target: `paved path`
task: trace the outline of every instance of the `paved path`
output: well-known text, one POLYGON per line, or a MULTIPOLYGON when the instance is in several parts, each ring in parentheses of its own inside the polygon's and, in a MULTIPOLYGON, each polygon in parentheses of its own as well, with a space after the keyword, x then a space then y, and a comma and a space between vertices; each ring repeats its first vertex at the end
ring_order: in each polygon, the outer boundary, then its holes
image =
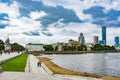
POLYGON ((7 53, 2 53, 2 56, 0 53, 0 63, 12 58, 17 56, 21 54, 21 53, 18 54, 17 52, 13 52, 9 54, 7 53))
POLYGON ((26 69, 25 67, 25 72, 4 72, 0 74, 0 80, 100 80, 102 79, 91 78, 78 76, 66 75, 59 75, 55 74, 57 75, 52 75, 52 73, 46 68, 44 67, 47 67, 43 64, 42 63, 42 67, 38 67, 37 64, 38 60, 35 56, 31 55, 29 55, 27 62, 26 69))

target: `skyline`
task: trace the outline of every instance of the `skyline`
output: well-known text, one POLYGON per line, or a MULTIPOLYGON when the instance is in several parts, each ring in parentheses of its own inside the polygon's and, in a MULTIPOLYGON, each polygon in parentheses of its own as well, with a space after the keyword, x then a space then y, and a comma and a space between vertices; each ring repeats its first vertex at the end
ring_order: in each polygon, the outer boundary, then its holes
POLYGON ((71 0, 58 0, 60 1, 54 0, 0 0, 0 39, 4 40, 6 39, 5 37, 9 34, 11 42, 16 42, 22 44, 26 44, 31 42, 36 43, 45 43, 62 42, 66 42, 70 39, 78 40, 78 37, 81 32, 85 35, 86 42, 93 42, 93 37, 95 36, 99 36, 99 39, 103 39, 101 37, 101 27, 106 25, 107 29, 107 44, 114 45, 114 37, 116 36, 120 36, 120 9, 119 4, 120 6, 120 0, 90 0, 92 1, 86 0, 75 0, 77 1, 71 0))

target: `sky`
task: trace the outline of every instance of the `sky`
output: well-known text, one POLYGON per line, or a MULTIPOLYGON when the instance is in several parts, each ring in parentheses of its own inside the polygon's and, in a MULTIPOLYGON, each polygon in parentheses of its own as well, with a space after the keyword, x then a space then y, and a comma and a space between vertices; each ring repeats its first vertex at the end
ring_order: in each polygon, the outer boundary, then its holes
POLYGON ((47 44, 59 42, 63 42, 67 43, 69 39, 78 40, 78 37, 81 32, 83 33, 85 37, 86 43, 92 43, 93 41, 93 36, 99 36, 99 40, 101 40, 101 27, 106 25, 107 29, 107 44, 110 45, 114 45, 114 37, 116 36, 120 36, 120 9, 119 4, 120 6, 120 0, 0 0, 0 37, 4 42, 8 35, 12 43, 16 42, 21 44, 24 45, 28 43, 40 43, 47 44))

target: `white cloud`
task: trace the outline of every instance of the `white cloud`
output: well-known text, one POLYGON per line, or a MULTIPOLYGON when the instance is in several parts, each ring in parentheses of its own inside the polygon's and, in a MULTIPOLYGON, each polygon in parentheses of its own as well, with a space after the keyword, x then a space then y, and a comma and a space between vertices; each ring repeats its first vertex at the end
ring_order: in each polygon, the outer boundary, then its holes
POLYGON ((4 13, 9 14, 7 15, 11 18, 16 18, 20 16, 19 9, 20 6, 19 5, 17 2, 13 1, 13 3, 9 5, 6 3, 0 3, 0 13, 4 13))
MULTIPOLYGON (((0 35, 1 39, 5 40, 5 35, 6 37, 9 33, 10 35, 11 42, 17 42, 23 44, 30 43, 28 42, 39 43, 45 43, 62 42, 68 42, 69 38, 70 39, 78 40, 79 33, 82 32, 84 33, 85 38, 87 42, 93 42, 93 36, 94 36, 98 35, 100 38, 101 40, 101 27, 91 23, 92 22, 80 23, 72 23, 66 24, 62 23, 62 20, 64 19, 60 19, 59 21, 49 25, 47 29, 49 31, 44 31, 44 32, 53 34, 53 36, 49 37, 43 34, 42 35, 43 29, 42 24, 38 21, 35 20, 43 17, 47 15, 48 14, 42 11, 38 12, 40 11, 31 12, 31 13, 27 15, 31 17, 30 18, 24 17, 20 17, 19 18, 20 14, 19 10, 20 6, 17 2, 13 2, 13 3, 9 5, 5 3, 0 3, 0 13, 4 13, 8 14, 9 21, 0 21, 0 24, 9 24, 6 28, 0 29, 0 35), (41 35, 39 36, 31 36, 23 34, 23 32, 27 32, 28 33, 33 32, 37 32, 41 35)), ((105 3, 99 0, 84 0, 83 2, 79 0, 60 0, 60 2, 55 0, 42 0, 44 4, 45 5, 50 6, 54 6, 60 5, 66 8, 74 10, 78 17, 83 20, 88 20, 92 21, 92 19, 91 15, 87 15, 83 14, 82 10, 90 8, 91 6, 100 5, 106 7, 106 10, 108 10, 111 8, 110 5, 111 3, 111 6, 115 6, 113 8, 117 9, 117 7, 118 6, 114 5, 118 3, 113 3, 105 2, 105 3), (109 5, 106 5, 107 4, 109 5)), ((119 30, 120 32, 120 28, 116 28, 114 27, 112 28, 107 28, 107 40, 108 44, 113 44, 114 38, 114 36, 118 36, 120 35, 119 30)), ((118 18, 118 21, 120 21, 120 18, 118 18)))
POLYGON ((84 20, 88 19, 91 20, 92 19, 91 15, 87 15, 83 14, 83 12, 82 11, 87 8, 89 8, 89 7, 86 7, 89 6, 92 4, 90 2, 89 5, 88 4, 86 5, 86 2, 82 2, 79 0, 73 1, 75 0, 62 0, 58 1, 54 0, 42 0, 43 4, 47 6, 53 6, 54 7, 59 6, 63 6, 64 8, 71 9, 74 11, 75 11, 76 15, 80 18, 78 19, 84 20))
MULTIPOLYGON (((54 23, 50 25, 49 24, 48 31, 53 34, 55 35, 51 37, 53 40, 53 41, 57 42, 59 41, 68 42, 69 38, 70 39, 78 40, 79 33, 82 32, 84 34, 86 42, 89 43, 89 42, 93 42, 93 37, 95 36, 99 36, 99 40, 101 40, 102 32, 101 26, 96 25, 91 23, 70 23, 66 25, 63 27, 55 26, 56 23, 54 23)), ((119 36, 120 35, 119 30, 120 32, 120 28, 112 27, 107 27, 107 44, 112 45, 114 45, 114 38, 115 36, 119 36)), ((60 25, 64 23, 59 23, 60 25)))
POLYGON ((92 16, 88 14, 87 15, 83 13, 83 10, 88 9, 95 6, 101 6, 105 8, 104 12, 106 13, 111 9, 120 10, 119 4, 120 6, 120 0, 111 0, 113 1, 109 0, 58 0, 60 1, 52 0, 42 0, 43 4, 47 6, 53 6, 54 7, 59 6, 63 6, 64 8, 73 9, 71 10, 75 11, 76 15, 80 18, 79 19, 83 20, 87 20, 91 21, 92 20, 92 16))
POLYGON ((65 39, 68 40, 71 38, 77 40, 78 40, 79 33, 82 32, 83 32, 86 38, 87 43, 88 42, 91 42, 93 40, 93 36, 97 35, 100 36, 100 31, 101 33, 100 29, 101 30, 99 26, 89 23, 69 23, 68 25, 64 25, 66 26, 61 28, 59 26, 55 27, 54 26, 55 23, 51 25, 48 27, 49 32, 55 35, 53 36, 56 37, 60 37, 65 39))
POLYGON ((43 11, 39 11, 41 12, 35 11, 37 12, 32 12, 28 15, 33 19, 39 19, 47 15, 48 14, 43 11))
POLYGON ((8 24, 8 21, 2 20, 0 20, 0 24, 8 24))
MULTIPOLYGON (((32 15, 32 18, 22 17, 20 17, 20 13, 19 10, 20 6, 17 2, 13 1, 13 3, 9 5, 6 3, 0 3, 0 14, 2 13, 9 14, 7 15, 9 16, 4 18, 9 19, 9 21, 3 20, 0 21, 0 24, 7 24, 9 25, 4 28, 1 28, 0 31, 0 36, 2 40, 5 40, 7 35, 10 35, 11 42, 17 42, 22 44, 26 44, 28 42, 34 41, 32 40, 33 38, 35 42, 36 41, 39 39, 40 39, 38 35, 38 39, 36 38, 34 37, 36 36, 31 36, 23 34, 25 32, 34 32, 38 31, 40 33, 42 25, 41 24, 39 21, 33 20, 35 19, 34 15, 32 15)), ((40 12, 40 16, 39 16, 35 13, 34 12, 32 13, 38 16, 35 18, 39 17, 39 18, 43 16, 41 15, 45 15, 45 14, 44 12, 40 12)))

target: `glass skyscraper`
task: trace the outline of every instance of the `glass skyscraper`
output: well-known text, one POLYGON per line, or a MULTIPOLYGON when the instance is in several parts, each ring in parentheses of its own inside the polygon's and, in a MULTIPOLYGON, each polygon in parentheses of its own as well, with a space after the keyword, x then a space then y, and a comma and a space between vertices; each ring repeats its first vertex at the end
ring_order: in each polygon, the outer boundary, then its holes
POLYGON ((115 45, 118 46, 119 44, 119 37, 117 35, 114 40, 115 41, 115 45))
POLYGON ((94 44, 98 44, 99 37, 98 36, 94 36, 94 40, 93 38, 94 44))
POLYGON ((102 41, 104 41, 104 45, 106 45, 106 26, 102 26, 102 41))
POLYGON ((103 40, 99 40, 99 44, 101 45, 105 45, 105 41, 103 40))
POLYGON ((80 44, 84 45, 85 43, 85 39, 82 32, 81 34, 80 32, 80 36, 78 38, 78 42, 79 40, 80 44))

